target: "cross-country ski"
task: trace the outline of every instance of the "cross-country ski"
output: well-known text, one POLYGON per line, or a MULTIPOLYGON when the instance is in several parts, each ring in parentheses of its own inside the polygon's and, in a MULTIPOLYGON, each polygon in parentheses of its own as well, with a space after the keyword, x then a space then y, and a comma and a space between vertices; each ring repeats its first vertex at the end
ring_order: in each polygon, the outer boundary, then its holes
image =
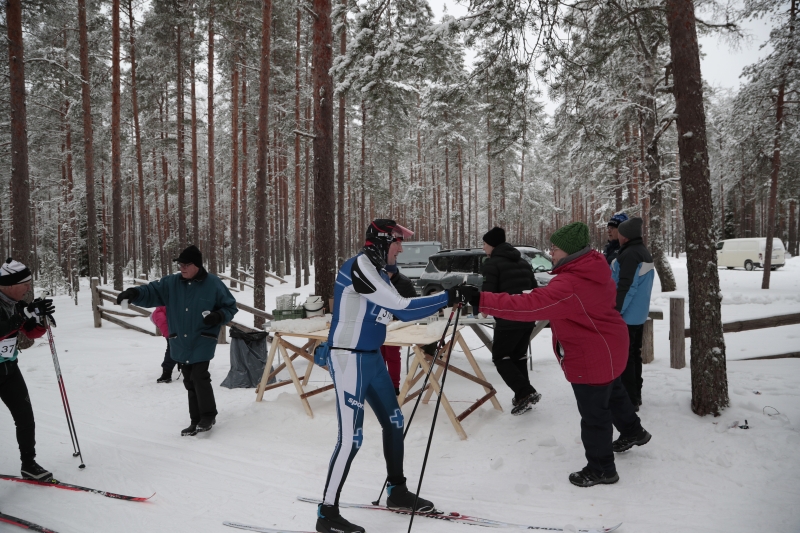
POLYGON ((4 480, 33 485, 57 488, 66 490, 91 493, 114 499, 130 501, 142 502, 150 500, 155 494, 145 497, 138 497, 125 495, 77 485, 66 483, 53 479, 46 481, 31 480, 16 476, 4 475, 0 475, 0 480, 4 480))
MULTIPOLYGON (((505 528, 544 531, 564 531, 563 527, 535 526, 477 517, 450 511, 442 511, 438 509, 432 512, 416 512, 416 516, 451 522, 494 528, 505 528)), ((411 515, 411 510, 392 508, 380 505, 348 503, 339 501, 339 507, 383 511, 404 515, 411 515)), ((622 523, 609 527, 585 528, 578 528, 577 531, 581 533, 609 533, 619 528, 622 523)), ((321 500, 303 497, 297 497, 298 501, 320 505, 321 500)))
POLYGON ((216 533, 234 528, 264 533, 449 533, 496 530, 550 533, 799 532, 800 417, 800 0, 0 0, 4 44, 0 70, 0 502, 3 511, 65 532, 216 533))
POLYGON ((24 529, 41 533, 57 533, 56 531, 39 525, 35 523, 0 512, 0 523, 4 523, 24 529))

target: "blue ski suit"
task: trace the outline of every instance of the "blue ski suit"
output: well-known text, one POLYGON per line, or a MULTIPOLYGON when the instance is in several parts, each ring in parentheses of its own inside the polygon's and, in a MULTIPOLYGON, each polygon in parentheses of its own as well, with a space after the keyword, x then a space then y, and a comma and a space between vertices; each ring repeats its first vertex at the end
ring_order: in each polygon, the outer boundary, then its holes
POLYGON ((386 272, 377 268, 363 252, 345 262, 339 271, 336 280, 333 315, 328 341, 331 347, 328 365, 335 388, 337 403, 338 439, 330 462, 323 499, 325 505, 338 506, 340 493, 353 460, 363 441, 364 402, 368 403, 376 415, 383 429, 383 445, 389 483, 395 485, 404 483, 403 468, 403 434, 404 418, 396 398, 393 385, 379 350, 386 338, 386 326, 394 316, 403 321, 417 320, 433 314, 447 305, 447 293, 415 298, 403 298, 393 287, 386 272))

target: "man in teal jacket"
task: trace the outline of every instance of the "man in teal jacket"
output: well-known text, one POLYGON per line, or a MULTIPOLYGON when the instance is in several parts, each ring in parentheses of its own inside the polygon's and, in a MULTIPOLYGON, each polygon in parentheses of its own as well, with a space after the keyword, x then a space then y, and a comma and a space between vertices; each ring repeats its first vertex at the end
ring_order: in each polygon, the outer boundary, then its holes
POLYGON ((191 423, 180 435, 187 436, 210 430, 215 421, 217 412, 210 374, 208 370, 210 361, 214 357, 218 334, 222 325, 228 323, 237 312, 236 301, 229 290, 217 276, 210 274, 203 268, 201 251, 193 245, 185 249, 176 260, 181 273, 167 276, 144 286, 130 288, 120 293, 117 299, 118 304, 127 299, 131 303, 145 307, 166 306, 169 335, 168 340, 172 359, 181 364, 184 377, 184 385, 187 390, 191 423))

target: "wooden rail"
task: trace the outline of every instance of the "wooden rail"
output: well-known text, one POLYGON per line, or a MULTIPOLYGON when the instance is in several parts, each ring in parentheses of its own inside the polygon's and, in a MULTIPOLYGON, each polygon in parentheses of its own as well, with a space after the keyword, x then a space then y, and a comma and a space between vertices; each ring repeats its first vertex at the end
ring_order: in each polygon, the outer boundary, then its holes
MULTIPOLYGON (((685 298, 670 298, 670 344, 671 368, 683 368, 685 364, 685 339, 691 337, 691 329, 684 326, 685 315, 684 310, 685 298)), ((800 324, 800 312, 776 316, 731 322, 723 324, 723 333, 730 333, 763 329, 783 326, 800 324)), ((773 359, 795 357, 800 357, 800 351, 786 354, 752 357, 745 360, 773 359)))

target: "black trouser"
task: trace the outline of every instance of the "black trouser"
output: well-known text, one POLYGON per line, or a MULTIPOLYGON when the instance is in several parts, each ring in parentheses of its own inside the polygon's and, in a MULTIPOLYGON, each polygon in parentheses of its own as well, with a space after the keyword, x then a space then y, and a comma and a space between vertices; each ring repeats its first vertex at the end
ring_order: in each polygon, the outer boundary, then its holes
POLYGON ((535 323, 531 323, 522 327, 507 328, 503 327, 496 328, 493 340, 492 359, 502 379, 515 392, 515 398, 520 399, 535 392, 535 388, 530 383, 527 366, 527 352, 531 336, 535 323))
POLYGON ((177 362, 172 359, 170 353, 170 348, 169 341, 167 341, 167 347, 165 353, 164 359, 161 365, 164 370, 171 373, 174 369, 177 362))
POLYGON ((182 364, 182 371, 184 378, 184 385, 188 392, 188 398, 191 423, 196 424, 203 418, 215 418, 217 413, 213 389, 211 383, 211 377, 208 369, 210 361, 206 361, 193 364, 182 364))
POLYGON ((35 424, 33 411, 27 387, 23 376, 19 369, 17 360, 0 364, 0 397, 8 408, 15 422, 17 440, 20 451, 20 458, 23 463, 31 461, 35 458, 35 424))
POLYGON ((644 324, 640 325, 628 325, 629 339, 629 353, 626 367, 621 377, 624 386, 630 398, 631 402, 635 405, 641 405, 641 395, 643 382, 642 375, 642 356, 643 330, 644 324))
POLYGON ((572 384, 581 417, 581 437, 589 467, 594 471, 612 474, 616 472, 612 443, 614 426, 623 435, 628 436, 640 432, 642 428, 640 420, 634 411, 633 406, 619 378, 604 386, 572 384))

